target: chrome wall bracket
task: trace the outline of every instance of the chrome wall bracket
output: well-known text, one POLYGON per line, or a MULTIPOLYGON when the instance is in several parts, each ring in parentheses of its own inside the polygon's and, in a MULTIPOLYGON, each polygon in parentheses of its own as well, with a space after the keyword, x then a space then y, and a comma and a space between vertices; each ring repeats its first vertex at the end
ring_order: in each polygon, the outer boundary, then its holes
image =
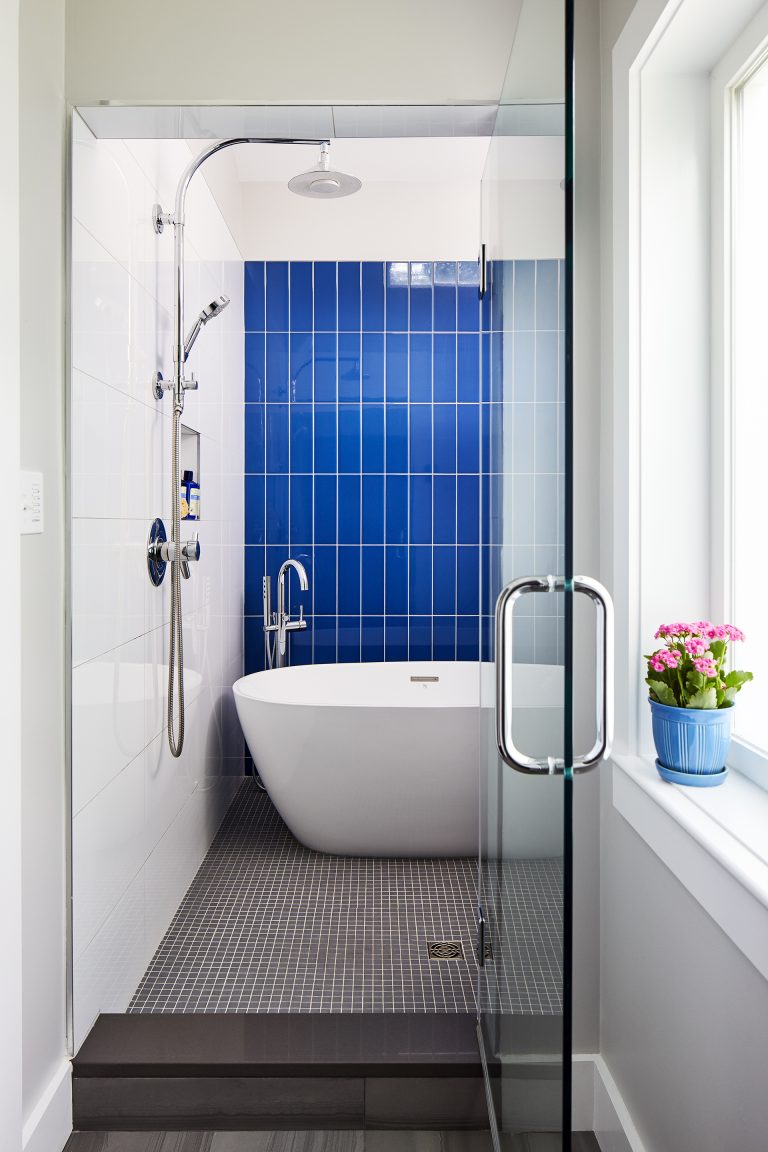
MULTIPOLYGON (((156 400, 162 400, 164 392, 174 390, 174 382, 171 380, 165 380, 161 371, 158 370, 153 376, 151 381, 152 393, 156 400)), ((188 378, 182 378, 181 382, 182 390, 185 391, 189 390, 196 391, 199 387, 199 383, 193 372, 188 378)))
POLYGON ((158 517, 153 522, 150 528, 147 543, 147 567, 150 580, 154 587, 159 587, 163 582, 168 562, 162 557, 162 546, 167 542, 167 536, 163 520, 158 517))
POLYGON ((162 400, 165 391, 170 390, 173 386, 172 381, 165 381, 162 372, 158 370, 152 377, 152 391, 153 395, 156 400, 162 400))
POLYGON ((162 234, 166 225, 173 225, 174 222, 172 214, 163 212, 161 205, 157 203, 152 207, 152 217, 153 227, 156 234, 162 234))

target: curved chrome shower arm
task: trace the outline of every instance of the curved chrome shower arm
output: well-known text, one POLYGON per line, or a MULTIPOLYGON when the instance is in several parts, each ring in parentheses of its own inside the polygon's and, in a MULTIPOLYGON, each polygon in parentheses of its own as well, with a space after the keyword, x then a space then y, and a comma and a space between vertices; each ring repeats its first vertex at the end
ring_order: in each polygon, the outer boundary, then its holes
POLYGON ((174 285, 175 305, 174 328, 174 379, 173 383, 174 407, 183 411, 185 385, 183 375, 183 368, 185 360, 184 313, 184 279, 183 275, 185 210, 187 190, 194 174, 210 157, 227 148, 242 144, 267 144, 321 146, 330 144, 330 139, 304 139, 239 137, 219 141, 204 150, 197 156, 193 158, 180 177, 177 188, 173 217, 163 213, 159 205, 154 206, 155 231, 161 232, 165 223, 173 224, 174 231, 174 285))
POLYGON ((199 167, 215 154, 227 148, 242 144, 264 144, 321 146, 330 144, 330 139, 260 138, 240 137, 219 141, 202 152, 193 159, 181 175, 177 188, 173 223, 184 225, 185 202, 186 192, 192 177, 199 167))

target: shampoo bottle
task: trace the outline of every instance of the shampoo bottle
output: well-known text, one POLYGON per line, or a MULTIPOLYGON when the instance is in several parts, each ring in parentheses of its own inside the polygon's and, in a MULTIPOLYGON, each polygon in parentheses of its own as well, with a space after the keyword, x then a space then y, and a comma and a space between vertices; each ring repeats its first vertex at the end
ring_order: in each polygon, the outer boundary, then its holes
POLYGON ((190 519, 189 493, 189 482, 193 474, 188 470, 184 470, 180 486, 180 516, 181 520, 186 520, 190 519))
POLYGON ((194 480, 193 471, 185 471, 184 476, 184 484, 186 485, 187 493, 188 512, 187 519, 192 520, 199 520, 200 516, 200 485, 194 480))

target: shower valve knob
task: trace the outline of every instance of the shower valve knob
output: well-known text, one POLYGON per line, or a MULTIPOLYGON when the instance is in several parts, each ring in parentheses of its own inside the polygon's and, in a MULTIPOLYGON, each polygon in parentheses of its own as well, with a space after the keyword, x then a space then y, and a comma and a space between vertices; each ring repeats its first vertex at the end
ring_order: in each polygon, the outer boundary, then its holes
POLYGON ((181 545, 181 553, 184 560, 189 561, 199 561, 200 557, 200 552, 199 533, 195 533, 193 539, 181 545))

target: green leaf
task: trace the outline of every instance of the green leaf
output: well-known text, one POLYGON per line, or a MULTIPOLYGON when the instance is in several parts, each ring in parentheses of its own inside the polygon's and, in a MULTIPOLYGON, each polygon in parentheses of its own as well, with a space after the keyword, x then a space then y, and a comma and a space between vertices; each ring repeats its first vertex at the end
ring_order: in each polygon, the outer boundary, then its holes
POLYGON ((715 709, 717 706, 717 695, 714 685, 703 689, 690 697, 687 704, 687 708, 702 710, 707 709, 715 709))
POLYGON ((736 695, 739 689, 736 686, 728 688, 720 694, 721 698, 718 702, 718 707, 729 707, 734 704, 736 695))
POLYGON ((719 660, 724 654, 727 647, 727 642, 724 640, 714 640, 710 642, 710 648, 713 655, 714 659, 719 660))
POLYGON ((677 707, 677 701, 671 688, 661 680, 649 678, 646 681, 654 698, 660 703, 673 707, 677 707))
POLYGON ((746 683, 753 680, 753 674, 749 672, 735 670, 728 673, 725 678, 726 688, 733 688, 737 691, 746 683))
POLYGON ((686 679, 686 685, 691 693, 696 693, 705 687, 706 682, 706 678, 702 673, 692 670, 688 672, 686 679))

